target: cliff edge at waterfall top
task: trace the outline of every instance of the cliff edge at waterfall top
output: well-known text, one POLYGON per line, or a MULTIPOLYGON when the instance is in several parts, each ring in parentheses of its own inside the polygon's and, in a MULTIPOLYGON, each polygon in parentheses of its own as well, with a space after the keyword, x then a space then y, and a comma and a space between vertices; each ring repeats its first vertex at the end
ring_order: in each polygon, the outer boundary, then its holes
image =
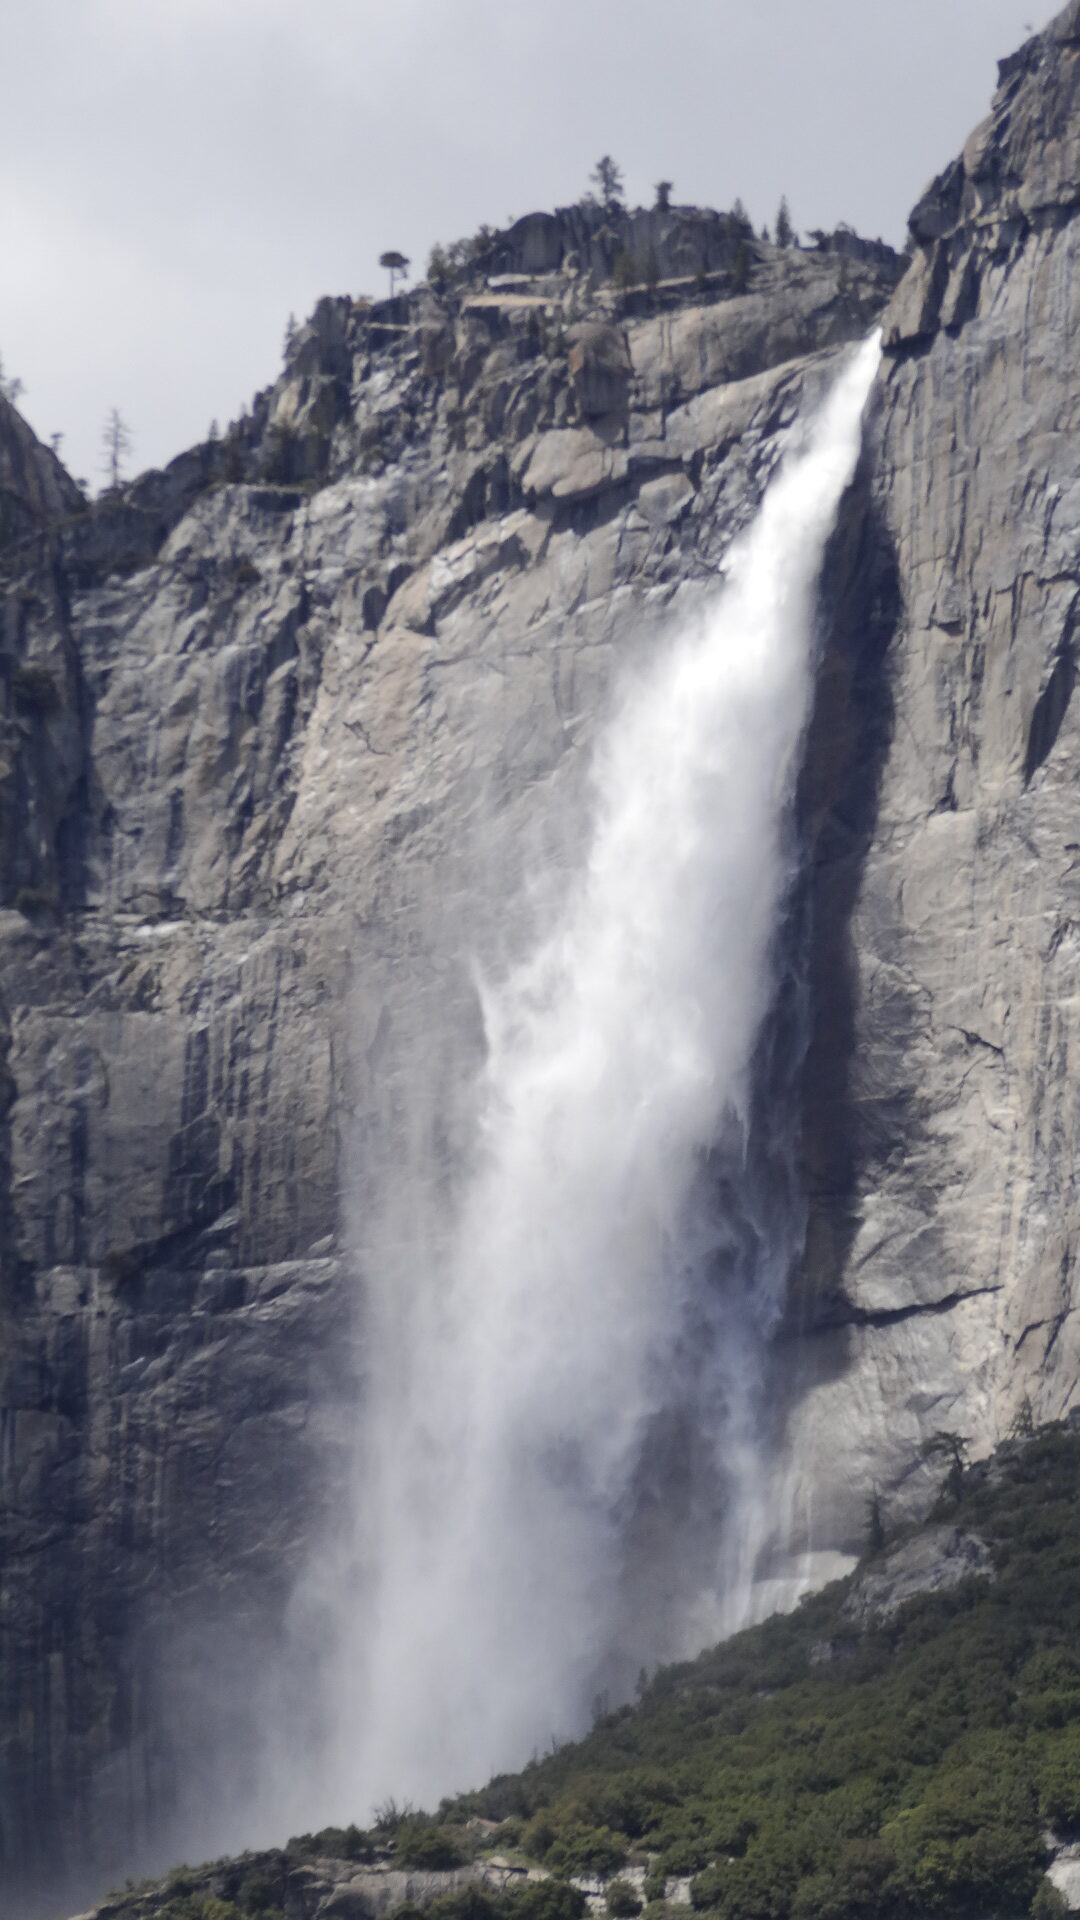
MULTIPOLYGON (((750 1438, 776 1510, 754 1573, 760 1604, 851 1569, 874 1495, 899 1528, 934 1499, 943 1435, 964 1470, 1018 1424, 1064 1419, 1077 1400, 1079 938, 1075 629, 1080 597, 1080 261, 1080 4, 1006 60, 991 114, 914 210, 909 258, 844 231, 778 249, 729 212, 591 206, 533 215, 435 259, 429 281, 391 299, 326 298, 290 341, 283 374, 228 431, 91 503, 0 397, 0 1247, 4 1448, 0 1454, 0 1905, 30 1917, 87 1904, 108 1881, 370 1815, 344 1780, 356 1607, 378 1483, 357 1460, 357 1411, 400 1390, 357 1310, 383 1278, 427 1273, 450 1170, 469 1160, 486 993, 554 922, 583 842, 591 744, 625 670, 638 674, 715 595, 799 421, 812 417, 858 341, 880 323, 885 347, 861 461, 824 554, 817 666, 775 977, 743 1114, 765 1202, 741 1189, 737 1239, 785 1248, 788 1309, 767 1338, 767 1419, 750 1438)), ((645 1446, 628 1557, 643 1571, 617 1653, 624 1663, 653 1581, 658 1619, 678 1582, 706 1578, 717 1516, 695 1506, 698 1431, 675 1417, 645 1446), (674 1515, 697 1558, 668 1554, 674 1515)), ((939 1523, 965 1539, 925 1551, 978 1572, 997 1537, 975 1513, 939 1523)), ((312 1879, 296 1914, 358 1913, 312 1879)), ((205 1920, 225 1895, 201 1882, 174 1898, 205 1920)))

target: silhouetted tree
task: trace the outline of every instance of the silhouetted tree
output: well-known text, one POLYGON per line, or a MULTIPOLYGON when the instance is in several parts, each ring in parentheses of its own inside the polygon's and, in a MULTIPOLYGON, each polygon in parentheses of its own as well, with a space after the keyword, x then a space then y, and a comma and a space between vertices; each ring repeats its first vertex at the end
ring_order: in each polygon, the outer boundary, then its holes
POLYGON ((777 213, 775 229, 776 244, 781 247, 789 247, 794 243, 795 234, 790 215, 787 199, 783 196, 777 213))
POLYGON ((118 487, 123 476, 124 467, 132 446, 131 434, 118 409, 114 406, 108 415, 102 433, 102 444, 104 452, 104 468, 107 478, 107 487, 111 490, 118 487))
POLYGON ((1023 1439, 1032 1437, 1036 1430, 1032 1403, 1029 1395, 1025 1394, 1017 1409, 1009 1430, 1009 1437, 1023 1439))
POLYGON ((590 178, 601 204, 607 212, 613 211, 621 207, 623 200, 622 172, 610 155, 603 155, 597 163, 590 178))
POLYGON ((968 1442, 965 1437, 951 1430, 938 1430, 923 1442, 920 1452, 923 1459, 930 1461, 943 1459, 949 1461, 945 1479, 945 1488, 953 1498, 958 1498, 962 1490, 967 1458, 968 1442))
POLYGON ((410 263, 409 259, 397 250, 387 250, 379 256, 379 265, 388 271, 390 284, 390 298, 394 297, 396 281, 397 277, 406 278, 410 263))
POLYGON ((673 189, 673 182, 666 180, 661 180, 655 184, 655 210, 667 211, 670 207, 670 200, 673 189))

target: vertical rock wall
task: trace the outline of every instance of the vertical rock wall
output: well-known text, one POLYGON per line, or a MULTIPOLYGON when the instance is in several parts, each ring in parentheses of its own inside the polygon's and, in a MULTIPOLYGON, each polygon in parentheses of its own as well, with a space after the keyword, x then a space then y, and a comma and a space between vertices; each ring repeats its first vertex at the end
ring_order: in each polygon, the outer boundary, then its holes
POLYGON ((830 742, 837 795, 819 847, 815 1034, 807 1075, 807 1154, 813 1218, 799 1307, 808 1337, 790 1363, 801 1396, 790 1445, 804 1465, 804 1538, 812 1545, 856 1544, 873 1485, 897 1505, 918 1488, 917 1444, 937 1428, 963 1433, 976 1451, 1005 1433, 1026 1401, 1037 1420, 1063 1416, 1080 1393, 1076 1279, 1080 854, 1080 716, 1072 698, 1080 585, 1080 388, 1074 355, 1080 308, 1080 14, 1075 4, 1003 66, 994 110, 912 214, 913 263, 884 319, 887 357, 871 453, 873 477, 856 580, 876 571, 884 620, 850 623, 861 597, 840 569, 837 671, 853 673, 830 742))

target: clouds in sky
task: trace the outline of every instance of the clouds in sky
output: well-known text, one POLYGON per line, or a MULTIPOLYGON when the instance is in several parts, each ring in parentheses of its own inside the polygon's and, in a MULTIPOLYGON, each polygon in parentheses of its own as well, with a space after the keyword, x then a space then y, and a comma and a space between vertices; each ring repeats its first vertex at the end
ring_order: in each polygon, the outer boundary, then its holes
POLYGON ((100 482, 100 425, 114 403, 132 425, 137 466, 159 463, 237 412, 277 372, 286 317, 305 314, 322 293, 381 291, 378 253, 398 246, 421 272, 431 243, 580 195, 598 153, 609 150, 623 166, 630 200, 649 201, 657 177, 673 179, 676 199, 725 206, 740 194, 756 221, 772 220, 783 191, 801 227, 850 223, 900 243, 909 204, 987 110, 996 62, 1055 10, 1036 0, 908 0, 903 9, 860 0, 366 0, 2 0, 4 55, 0 76, 0 355, 25 384, 24 410, 41 435, 61 429, 71 470, 100 482))

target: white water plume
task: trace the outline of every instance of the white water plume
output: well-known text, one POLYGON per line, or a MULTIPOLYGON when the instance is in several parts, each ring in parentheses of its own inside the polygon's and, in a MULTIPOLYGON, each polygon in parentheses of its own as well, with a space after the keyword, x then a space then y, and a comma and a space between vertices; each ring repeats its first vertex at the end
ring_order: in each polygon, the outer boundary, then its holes
POLYGON ((370 1270, 367 1333, 371 1364, 361 1481, 366 1569, 340 1679, 334 1801, 357 1818, 387 1794, 425 1803, 523 1762, 552 1735, 579 1731, 597 1690, 625 1688, 643 1662, 690 1651, 743 1617, 766 1522, 759 1402, 765 1341, 779 1310, 795 1237, 748 1153, 752 1063, 776 989, 776 929, 793 874, 791 800, 812 690, 816 587, 826 540, 858 457, 861 415, 880 355, 876 338, 851 356, 820 412, 783 463, 712 604, 664 644, 618 705, 595 750, 590 823, 580 872, 548 937, 484 999, 487 1044, 475 1161, 448 1238, 409 1269, 370 1270))

